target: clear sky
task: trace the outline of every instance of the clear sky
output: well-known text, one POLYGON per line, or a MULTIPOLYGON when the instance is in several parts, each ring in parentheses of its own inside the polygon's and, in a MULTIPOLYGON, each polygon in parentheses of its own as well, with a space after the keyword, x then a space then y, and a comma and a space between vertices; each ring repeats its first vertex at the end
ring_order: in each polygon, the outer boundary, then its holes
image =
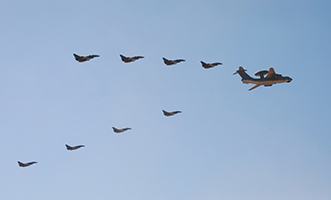
POLYGON ((331 148, 330 119, 331 27, 330 0, 251 0, 171 0, 167 1, 137 0, 112 1, 108 0, 62 0, 54 1, 32 0, 1 0, 0 5, 0 89, 1 97, 0 116, 1 124, 0 157, 1 161, 0 180, 0 199, 13 200, 75 199, 122 200, 267 200, 331 200, 331 148), (252 77, 258 71, 274 67, 276 72, 293 78, 292 82, 247 91, 252 85, 242 84, 238 75, 231 75, 242 65, 252 77), (74 60, 73 53, 81 55, 99 54, 99 57, 82 64, 74 60), (127 64, 122 62, 119 54, 130 56, 142 55, 146 58, 127 64), (186 62, 169 67, 163 64, 162 57, 172 59, 183 58, 186 62), (207 62, 223 62, 222 66, 206 70, 200 64, 201 60, 207 62), (74 151, 66 151, 65 144, 74 145, 83 144, 87 147, 74 151), (119 128, 130 127, 133 129, 122 134, 113 134, 112 126, 119 128), (37 161, 36 165, 25 168, 18 167, 17 160, 24 162, 37 161), (163 116, 162 109, 170 111, 181 110, 181 114, 170 117, 163 116))

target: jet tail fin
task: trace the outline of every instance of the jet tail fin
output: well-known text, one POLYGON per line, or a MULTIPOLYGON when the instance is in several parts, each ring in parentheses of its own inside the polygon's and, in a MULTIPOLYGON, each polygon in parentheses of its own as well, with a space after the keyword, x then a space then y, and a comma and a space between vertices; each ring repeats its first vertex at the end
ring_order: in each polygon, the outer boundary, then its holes
POLYGON ((169 62, 169 60, 163 57, 162 58, 166 64, 166 62, 169 62))
POLYGON ((237 74, 238 72, 239 74, 242 78, 243 79, 254 79, 248 75, 245 71, 246 71, 244 68, 240 66, 239 68, 240 69, 236 71, 233 75, 237 74))

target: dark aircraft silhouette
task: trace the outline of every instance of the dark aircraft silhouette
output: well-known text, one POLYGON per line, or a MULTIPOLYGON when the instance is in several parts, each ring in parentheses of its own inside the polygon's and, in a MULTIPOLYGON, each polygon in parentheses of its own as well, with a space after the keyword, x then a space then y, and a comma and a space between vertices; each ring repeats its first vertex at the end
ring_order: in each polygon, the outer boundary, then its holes
POLYGON ((284 77, 280 74, 276 74, 273 68, 270 68, 269 71, 265 70, 260 71, 255 74, 256 76, 260 76, 260 79, 255 79, 251 77, 244 71, 247 71, 242 68, 244 67, 239 67, 239 70, 236 71, 233 75, 234 75, 238 73, 242 78, 242 82, 245 84, 250 84, 248 83, 256 84, 255 86, 249 89, 249 91, 250 91, 262 85, 266 86, 264 87, 270 86, 274 85, 272 84, 283 83, 288 82, 288 83, 292 81, 292 78, 288 77, 284 77), (265 77, 263 76, 267 74, 267 76, 265 77))
POLYGON ((114 127, 112 127, 114 132, 116 133, 120 133, 124 132, 128 130, 131 130, 131 128, 126 128, 118 129, 114 127))
POLYGON ((88 60, 92 59, 96 57, 101 57, 98 55, 94 55, 84 56, 80 56, 76 54, 73 54, 76 60, 76 61, 81 62, 90 61, 88 60))
POLYGON ((19 166, 22 167, 27 167, 36 163, 38 162, 36 162, 32 161, 34 162, 23 163, 19 161, 18 162, 19 166))
POLYGON ((211 63, 206 63, 202 61, 200 61, 203 67, 206 69, 212 68, 218 65, 222 65, 223 64, 219 62, 211 63))
POLYGON ((68 151, 69 150, 76 150, 82 147, 85 147, 85 145, 80 145, 74 146, 72 147, 66 144, 65 145, 68 151))
POLYGON ((124 56, 120 54, 120 56, 123 62, 128 63, 133 62, 139 59, 144 58, 143 56, 139 56, 129 57, 124 56))
POLYGON ((180 111, 178 111, 168 112, 164 110, 162 110, 164 115, 167 116, 172 116, 179 113, 183 113, 180 111))
POLYGON ((169 60, 163 57, 162 58, 165 64, 169 66, 172 65, 182 62, 186 61, 183 59, 169 60))

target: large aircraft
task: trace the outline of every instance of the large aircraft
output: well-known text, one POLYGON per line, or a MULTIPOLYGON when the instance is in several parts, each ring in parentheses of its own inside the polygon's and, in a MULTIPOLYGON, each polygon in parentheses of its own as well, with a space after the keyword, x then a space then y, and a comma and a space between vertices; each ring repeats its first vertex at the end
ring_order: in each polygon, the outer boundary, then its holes
POLYGON ((271 86, 274 84, 288 82, 288 83, 292 81, 292 78, 288 77, 284 77, 280 74, 276 74, 273 68, 270 68, 269 71, 265 70, 260 71, 255 74, 255 76, 260 76, 260 79, 256 79, 251 77, 245 72, 246 70, 242 67, 240 65, 239 70, 238 70, 232 75, 234 75, 238 73, 242 78, 242 82, 245 84, 250 84, 248 83, 257 84, 248 90, 250 91, 262 85, 267 86, 271 86), (265 78, 264 75, 267 75, 265 78))

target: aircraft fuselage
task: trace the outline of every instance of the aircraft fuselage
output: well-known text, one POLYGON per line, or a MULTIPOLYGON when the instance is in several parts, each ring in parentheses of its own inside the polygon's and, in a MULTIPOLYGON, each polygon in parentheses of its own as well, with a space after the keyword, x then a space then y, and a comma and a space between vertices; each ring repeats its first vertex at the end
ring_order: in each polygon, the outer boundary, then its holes
POLYGON ((265 79, 267 78, 261 79, 253 79, 255 78, 247 79, 242 79, 242 82, 245 84, 250 84, 248 83, 255 84, 269 86, 273 85, 274 84, 281 83, 290 82, 293 80, 289 77, 281 77, 283 78, 275 79, 265 79))

